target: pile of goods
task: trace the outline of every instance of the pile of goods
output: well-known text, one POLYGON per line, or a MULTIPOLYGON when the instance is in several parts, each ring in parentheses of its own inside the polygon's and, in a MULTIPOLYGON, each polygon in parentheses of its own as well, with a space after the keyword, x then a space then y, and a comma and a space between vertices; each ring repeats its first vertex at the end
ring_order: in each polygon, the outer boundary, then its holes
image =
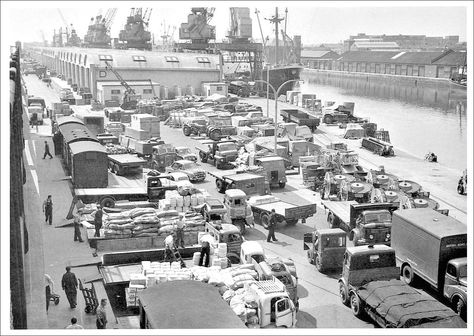
POLYGON ((128 153, 128 149, 125 147, 120 145, 114 144, 107 144, 105 147, 107 154, 115 155, 116 154, 126 154, 128 153))
MULTIPOLYGON (((180 212, 186 212, 191 210, 195 207, 204 204, 206 198, 208 194, 205 190, 197 190, 199 192, 184 196, 180 194, 185 194, 184 190, 175 190, 167 190, 165 194, 165 199, 159 202, 159 208, 164 211, 173 210, 180 212)), ((178 188, 181 186, 183 189, 187 187, 184 186, 179 185, 178 188)))

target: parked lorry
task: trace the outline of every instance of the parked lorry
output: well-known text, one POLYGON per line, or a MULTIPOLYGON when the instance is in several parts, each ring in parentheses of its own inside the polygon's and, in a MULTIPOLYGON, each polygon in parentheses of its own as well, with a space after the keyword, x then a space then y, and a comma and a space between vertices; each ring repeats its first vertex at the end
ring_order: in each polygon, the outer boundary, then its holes
POLYGON ((217 191, 224 194, 227 189, 239 189, 245 192, 247 196, 256 195, 263 195, 269 193, 269 187, 265 181, 265 177, 261 174, 250 171, 228 170, 223 171, 213 171, 215 172, 208 171, 208 174, 216 178, 216 182, 215 180, 217 191))
POLYGON ((316 212, 316 204, 314 203, 298 205, 283 201, 276 197, 271 195, 267 195, 263 196, 254 196, 249 198, 248 203, 251 206, 255 223, 263 225, 266 230, 268 228, 269 218, 271 210, 275 208, 276 216, 276 221, 279 223, 283 222, 289 225, 294 225, 301 219, 303 224, 306 222, 306 218, 313 216, 316 212))
POLYGON ((245 192, 239 189, 230 189, 225 191, 224 201, 224 205, 227 211, 225 216, 227 220, 239 228, 241 235, 245 234, 246 226, 253 226, 253 215, 252 210, 249 204, 247 204, 247 196, 245 192))
POLYGON ((328 229, 317 229, 312 232, 304 234, 303 246, 307 253, 308 260, 310 264, 314 264, 319 272, 323 272, 327 270, 335 270, 339 271, 342 270, 343 258, 346 247, 346 232, 338 228, 328 229))
POLYGON ((278 156, 268 156, 264 157, 255 158, 253 164, 257 166, 262 167, 266 175, 266 179, 271 187, 275 187, 284 188, 287 182, 285 162, 283 158, 278 156))
POLYGON ((240 260, 241 248, 244 240, 239 228, 239 227, 229 223, 222 223, 206 222, 206 230, 214 239, 218 243, 227 243, 227 255, 226 255, 229 264, 238 264, 240 260))
POLYGON ((143 167, 146 162, 147 161, 136 156, 129 154, 117 154, 115 155, 108 155, 109 167, 112 173, 119 175, 131 175, 140 173, 143 173, 143 167))
POLYGON ((206 133, 206 131, 208 123, 207 119, 203 116, 197 116, 195 117, 190 117, 186 119, 183 123, 183 133, 185 136, 189 136, 194 134, 196 135, 200 135, 206 133))
POLYGON ((165 172, 167 168, 171 166, 177 159, 177 154, 175 148, 172 144, 159 144, 161 145, 156 145, 152 147, 152 168, 161 172, 165 172))
POLYGON ((199 156, 201 160, 201 162, 205 163, 209 161, 213 161, 213 164, 219 169, 225 168, 227 166, 231 166, 231 162, 234 162, 237 158, 238 155, 236 142, 231 141, 213 141, 212 143, 208 143, 208 148, 196 147, 199 152, 199 156))
POLYGON ((412 284, 419 278, 431 285, 449 301, 455 311, 466 317, 467 301, 467 226, 451 217, 445 216, 429 208, 412 209, 398 210, 393 213, 392 238, 392 246, 397 252, 397 260, 401 266, 401 275, 407 284, 412 284))
POLYGON ((306 126, 313 132, 316 130, 320 123, 320 119, 317 117, 301 110, 295 109, 280 109, 280 115, 284 122, 293 122, 300 126, 306 126))
POLYGON ((395 156, 393 148, 393 146, 389 143, 372 137, 362 138, 362 147, 367 149, 378 155, 383 156, 395 156))
POLYGON ((354 242, 354 246, 370 244, 383 244, 390 245, 391 241, 392 213, 396 208, 392 203, 372 203, 360 204, 355 201, 321 201, 324 208, 328 210, 327 220, 329 224, 330 228, 340 228, 347 232, 349 236, 349 240, 354 242))
POLYGON ((313 135, 309 127, 304 125, 300 126, 293 122, 287 122, 283 123, 279 123, 277 127, 277 137, 286 137, 290 140, 298 140, 313 141, 313 135))
POLYGON ((208 117, 208 125, 206 129, 206 135, 211 139, 215 141, 221 140, 221 138, 233 135, 237 135, 237 130, 235 126, 232 126, 231 116, 230 115, 219 115, 208 117))
POLYGON ((367 315, 379 326, 383 328, 467 328, 466 323, 451 309, 420 290, 411 287, 399 278, 399 269, 396 265, 395 249, 384 245, 368 245, 370 246, 347 247, 344 256, 342 276, 338 281, 341 300, 343 304, 350 305, 353 314, 359 318, 367 315))
POLYGON ((29 125, 43 125, 43 108, 40 106, 35 105, 31 105, 27 108, 28 110, 29 125))
POLYGON ((76 203, 80 200, 84 203, 98 203, 103 207, 107 207, 111 208, 115 207, 115 203, 120 200, 139 201, 149 201, 156 202, 161 199, 164 199, 166 190, 173 190, 177 189, 177 185, 168 179, 157 176, 147 176, 143 179, 144 183, 143 187, 132 187, 126 186, 102 188, 82 188, 74 189, 74 194, 67 218, 67 219, 71 219, 73 210, 76 203))
POLYGON ((139 321, 140 329, 210 329, 245 328, 246 326, 242 320, 237 316, 229 305, 223 300, 216 287, 209 284, 193 280, 176 280, 159 283, 158 285, 147 288, 139 293, 139 321))

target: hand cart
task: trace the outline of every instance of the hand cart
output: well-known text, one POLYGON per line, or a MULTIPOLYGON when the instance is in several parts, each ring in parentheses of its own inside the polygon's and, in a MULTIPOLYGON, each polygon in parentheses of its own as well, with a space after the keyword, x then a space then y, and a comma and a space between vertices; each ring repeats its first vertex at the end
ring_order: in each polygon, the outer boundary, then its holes
POLYGON ((85 308, 85 312, 95 314, 97 308, 99 304, 96 293, 95 288, 93 283, 91 283, 91 288, 88 288, 84 287, 80 279, 79 280, 79 287, 81 291, 83 294, 86 306, 85 308))

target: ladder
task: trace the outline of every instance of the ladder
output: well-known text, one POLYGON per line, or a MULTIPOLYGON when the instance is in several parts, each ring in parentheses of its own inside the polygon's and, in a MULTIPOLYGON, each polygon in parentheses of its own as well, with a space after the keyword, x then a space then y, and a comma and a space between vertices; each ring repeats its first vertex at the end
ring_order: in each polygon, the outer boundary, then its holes
MULTIPOLYGON (((173 244, 173 248, 172 246, 171 251, 173 254, 173 261, 179 261, 180 263, 181 268, 186 268, 186 266, 182 257, 180 253, 178 248, 173 244)), ((165 246, 164 261, 164 262, 168 261, 166 259, 166 249, 169 249, 169 247, 165 246)))

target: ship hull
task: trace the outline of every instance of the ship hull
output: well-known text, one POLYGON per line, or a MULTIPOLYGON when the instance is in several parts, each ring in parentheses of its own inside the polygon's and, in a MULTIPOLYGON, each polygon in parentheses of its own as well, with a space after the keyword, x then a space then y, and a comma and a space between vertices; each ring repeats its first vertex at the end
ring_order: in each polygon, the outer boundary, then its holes
MULTIPOLYGON (((271 67, 268 71, 269 82, 273 88, 277 91, 279 90, 278 95, 286 95, 287 91, 291 91, 295 86, 296 82, 284 83, 290 80, 299 80, 303 67, 298 65, 284 65, 286 66, 271 67)), ((263 80, 267 80, 267 68, 263 69, 262 78, 263 80)), ((265 83, 262 89, 266 92, 267 89, 265 83)), ((272 91, 271 89, 270 92, 271 96, 273 96, 272 91)))

